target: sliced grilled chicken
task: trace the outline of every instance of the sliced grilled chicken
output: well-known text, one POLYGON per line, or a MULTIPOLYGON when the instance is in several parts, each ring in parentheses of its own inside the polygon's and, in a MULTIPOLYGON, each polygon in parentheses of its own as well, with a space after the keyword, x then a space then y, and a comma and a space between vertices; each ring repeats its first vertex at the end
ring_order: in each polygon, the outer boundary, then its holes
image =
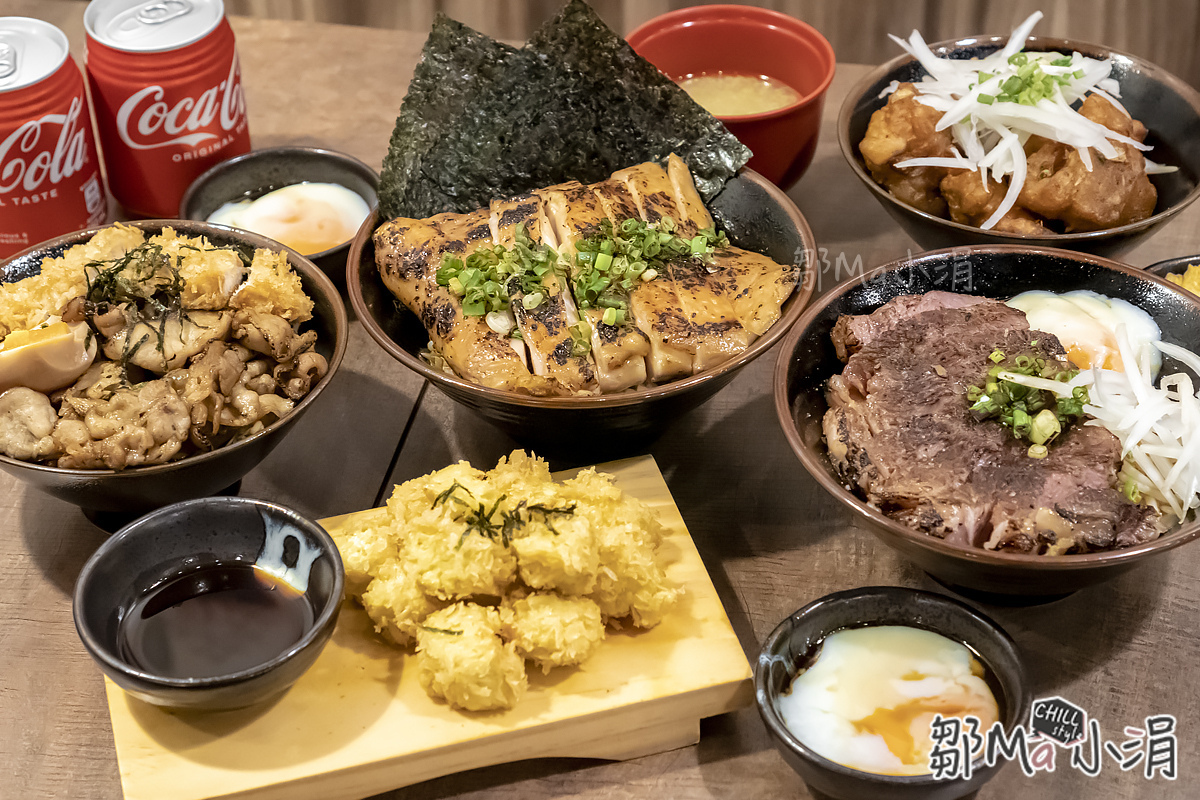
POLYGON ((523 343, 492 331, 483 317, 469 317, 464 314, 460 298, 436 282, 436 274, 446 254, 464 257, 477 247, 492 242, 488 209, 468 214, 443 213, 425 220, 398 218, 382 225, 375 233, 376 261, 385 284, 422 322, 436 351, 441 354, 461 377, 487 387, 544 395, 554 393, 554 383, 529 373, 523 343))
MULTIPOLYGON (((657 382, 692 374, 697 343, 694 330, 681 310, 681 303, 668 277, 664 274, 649 280, 639 280, 629 293, 630 314, 634 325, 648 336, 650 348, 647 365, 650 378, 657 382)), ((611 179, 591 185, 616 230, 626 219, 639 217, 638 207, 633 196, 623 182, 611 179)))
POLYGON ((667 172, 681 220, 689 223, 699 230, 714 227, 714 221, 696 189, 690 170, 682 159, 672 152, 668 158, 667 172))
MULTIPOLYGON (((675 296, 670 324, 676 345, 691 352, 694 372, 709 369, 741 354, 756 337, 745 329, 735 312, 731 282, 714 266, 692 258, 681 258, 668 263, 661 276, 651 283, 667 280, 675 296)), ((704 207, 684 166, 679 162, 688 180, 682 186, 657 164, 647 163, 628 168, 617 173, 635 198, 639 215, 649 223, 670 215, 676 224, 675 233, 684 238, 691 238, 701 228, 711 226, 711 217, 695 209, 704 207), (690 191, 690 197, 682 197, 678 188, 690 191)))
POLYGON ((572 292, 580 271, 575 264, 576 243, 597 233, 606 217, 616 228, 632 216, 651 223, 670 216, 676 234, 687 239, 714 225, 683 160, 672 154, 665 169, 651 162, 619 171, 608 180, 587 186, 572 181, 499 202, 472 214, 441 214, 426 220, 398 219, 384 225, 375 234, 378 264, 385 283, 424 322, 434 345, 461 377, 483 385, 541 395, 599 391, 611 392, 688 375, 736 357, 779 318, 782 304, 795 287, 799 269, 735 247, 720 248, 705 261, 688 257, 659 264, 654 279, 638 281, 630 291, 628 315, 621 325, 605 325, 603 308, 577 309, 572 292), (523 338, 518 341, 493 331, 482 317, 465 318, 459 298, 435 280, 447 252, 463 258, 485 243, 512 246, 518 224, 523 224, 531 239, 556 247, 569 267, 569 281, 549 272, 542 281, 546 300, 530 312, 523 307, 520 284, 510 285, 513 316, 523 338), (588 358, 574 356, 570 328, 582 318, 591 325, 592 351, 588 358))
MULTIPOLYGON (((715 252, 710 272, 722 286, 722 294, 729 298, 734 317, 755 337, 761 335, 779 318, 781 305, 794 289, 798 278, 798 270, 793 266, 785 267, 764 256, 735 247, 727 247, 715 252)), ((698 229, 714 227, 713 219, 697 192, 689 169, 679 156, 671 154, 668 159, 667 172, 675 192, 677 206, 698 229)))
MULTIPOLYGON (((613 392, 643 384, 647 379, 646 357, 650 354, 650 341, 646 334, 633 324, 615 326, 607 325, 602 321, 603 309, 589 308, 580 311, 591 327, 592 354, 594 358, 599 386, 603 392, 613 392)), ((576 242, 599 232, 601 222, 607 215, 599 199, 590 187, 572 182, 534 192, 544 200, 547 215, 558 240, 560 254, 573 266, 576 242)))
POLYGON ((670 216, 675 225, 675 233, 684 238, 690 238, 696 234, 698 228, 681 210, 670 178, 665 170, 655 162, 646 162, 614 172, 610 180, 622 182, 633 197, 639 216, 648 223, 656 222, 665 216, 670 216))
POLYGON ((730 285, 733 310, 740 323, 755 336, 761 336, 779 319, 782 305, 795 288, 799 278, 799 268, 795 265, 781 265, 765 256, 733 246, 717 249, 713 254, 717 274, 730 285))
MULTIPOLYGON (((598 389, 593 360, 590 355, 574 356, 570 327, 578 323, 579 317, 569 287, 563 286, 554 272, 550 270, 542 278, 543 301, 535 308, 527 310, 522 302, 524 295, 518 280, 513 279, 509 286, 512 312, 527 348, 533 373, 554 380, 570 393, 593 393, 598 389)), ((553 231, 546 218, 540 199, 532 194, 503 200, 493 200, 490 205, 490 224, 493 240, 496 244, 512 248, 518 227, 523 225, 526 233, 532 241, 555 247, 557 243, 553 231)))

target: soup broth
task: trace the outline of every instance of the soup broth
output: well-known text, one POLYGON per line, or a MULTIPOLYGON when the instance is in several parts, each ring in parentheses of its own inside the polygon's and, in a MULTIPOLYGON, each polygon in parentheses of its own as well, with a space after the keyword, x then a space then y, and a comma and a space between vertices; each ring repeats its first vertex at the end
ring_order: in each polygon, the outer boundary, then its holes
POLYGON ((713 74, 691 75, 679 82, 680 86, 699 104, 712 114, 719 117, 740 116, 771 112, 791 105, 802 99, 801 95, 789 85, 765 75, 747 75, 717 72, 713 74))

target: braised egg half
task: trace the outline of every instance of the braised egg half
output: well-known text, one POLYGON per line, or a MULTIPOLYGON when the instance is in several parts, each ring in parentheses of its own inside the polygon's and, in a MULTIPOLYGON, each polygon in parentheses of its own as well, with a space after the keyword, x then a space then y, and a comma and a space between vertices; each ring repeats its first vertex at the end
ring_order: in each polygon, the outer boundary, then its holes
POLYGON ((984 732, 1000 717, 997 702, 985 679, 985 667, 967 646, 932 631, 901 625, 880 625, 833 632, 825 638, 813 663, 796 676, 789 692, 778 697, 778 709, 787 727, 803 743, 823 757, 851 768, 883 775, 920 775, 930 773, 931 723, 938 713, 944 717, 977 717, 984 732))
POLYGON ((1025 313, 1031 329, 1048 332, 1057 337, 1074 365, 1081 369, 1097 368, 1124 371, 1125 366, 1118 343, 1117 328, 1121 326, 1137 361, 1148 360, 1152 375, 1161 367, 1161 356, 1152 343, 1161 339, 1161 330, 1147 312, 1122 299, 1109 297, 1089 290, 1078 290, 1059 294, 1047 291, 1028 291, 1013 297, 1006 304, 1025 313))
POLYGON ((0 342, 0 392, 18 386, 23 386, 45 394, 73 383, 92 364, 97 352, 96 338, 86 323, 66 323, 59 320, 37 328, 12 332, 0 342))
POLYGON ((305 255, 320 253, 349 241, 370 212, 368 204, 359 194, 339 184, 315 182, 306 182, 286 186, 269 192, 255 199, 244 199, 224 204, 208 217, 208 222, 244 229, 273 239, 305 255))

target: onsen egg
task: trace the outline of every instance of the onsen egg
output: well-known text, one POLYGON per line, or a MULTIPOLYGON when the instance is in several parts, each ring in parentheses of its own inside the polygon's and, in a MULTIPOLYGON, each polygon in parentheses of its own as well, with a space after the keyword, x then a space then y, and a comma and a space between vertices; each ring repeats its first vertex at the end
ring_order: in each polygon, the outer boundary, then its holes
POLYGON ((48 325, 30 330, 11 332, 0 344, 0 393, 17 385, 47 393, 71 384, 91 365, 97 353, 96 338, 85 323, 67 323, 56 321, 48 325))
POLYGON ((241 200, 224 204, 208 217, 208 222, 236 227, 266 236, 307 255, 323 252, 350 240, 370 212, 367 202, 358 194, 338 184, 307 182, 282 187, 252 200, 241 200))
POLYGON ((1152 343, 1161 339, 1161 331, 1147 312, 1119 298, 1112 298, 1085 289, 1060 294, 1044 291, 1031 291, 1020 294, 1007 301, 1008 306, 1024 311, 1032 329, 1050 333, 1057 337, 1067 352, 1071 362, 1081 369, 1100 368, 1124 371, 1125 367, 1118 347, 1117 326, 1124 325, 1125 334, 1137 360, 1148 359, 1153 374, 1161 365, 1161 356, 1152 343))
POLYGON ((976 717, 984 731, 1000 718, 997 702, 985 679, 985 667, 965 645, 934 632, 901 625, 881 625, 833 632, 823 640, 814 663, 795 677, 790 692, 779 697, 779 710, 787 727, 802 742, 823 757, 851 768, 884 775, 918 775, 930 773, 929 757, 933 744, 930 734, 933 717, 976 717))

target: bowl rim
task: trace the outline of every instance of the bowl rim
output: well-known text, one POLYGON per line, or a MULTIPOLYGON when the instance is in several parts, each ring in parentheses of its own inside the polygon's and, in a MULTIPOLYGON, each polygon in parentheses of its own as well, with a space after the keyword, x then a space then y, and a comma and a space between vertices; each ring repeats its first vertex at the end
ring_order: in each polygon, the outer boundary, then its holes
MULTIPOLYGON (((1182 275, 1191 266, 1200 265, 1200 254, 1186 256, 1179 256, 1159 261, 1146 266, 1146 271, 1159 277, 1166 278, 1168 274, 1182 275)), ((1181 285, 1171 282, 1172 287, 1187 294, 1195 294, 1181 285)))
MULTIPOLYGON (((1178 202, 1138 222, 1099 230, 1046 235, 1025 234, 984 229, 930 214, 900 201, 876 182, 864 168, 856 147, 849 139, 850 120, 856 107, 874 84, 893 71, 916 60, 908 54, 901 54, 874 68, 861 78, 848 92, 839 111, 837 122, 837 138, 843 157, 859 180, 881 201, 927 222, 975 236, 993 237, 998 241, 1068 247, 1133 234, 1153 227, 1173 217, 1200 197, 1200 181, 1178 202)), ((1138 56, 1120 50, 1066 38, 1029 36, 1026 47, 1035 51, 1054 50, 1078 51, 1088 55, 1105 57, 1118 56, 1128 60, 1140 71, 1151 73, 1189 103, 1200 116, 1200 92, 1170 72, 1138 56)), ((957 48, 980 45, 1004 45, 1010 37, 1006 35, 977 35, 944 40, 930 44, 929 48, 936 54, 957 48)))
MULTIPOLYGON (((789 729, 775 705, 777 694, 769 690, 767 683, 767 666, 777 657, 772 652, 783 637, 807 616, 822 608, 874 597, 938 605, 950 613, 968 617, 995 636, 1001 645, 1016 656, 1017 670, 1010 676, 1018 690, 1018 697, 1005 699, 1012 723, 1001 721, 1004 728, 1011 730, 1026 722, 1033 690, 1029 673, 1017 644, 1002 626, 986 614, 955 598, 936 592, 900 586, 869 585, 834 592, 815 599, 781 620, 763 641, 753 672, 756 705, 770 733, 792 750, 822 769, 861 781, 908 787, 943 785, 968 778, 936 779, 933 773, 914 775, 890 775, 862 770, 840 764, 818 753, 802 741, 789 729)), ((869 620, 858 620, 852 627, 870 627, 883 624, 908 626, 936 633, 965 645, 980 657, 976 645, 940 630, 936 626, 917 621, 905 623, 874 623, 869 620)), ((988 769, 982 756, 972 760, 972 776, 988 769)), ((821 632, 822 639, 851 625, 821 632)), ((794 665, 789 664, 789 672, 794 680, 794 665)), ((986 662, 989 668, 998 673, 996 665, 986 662)))
MULTIPOLYGON (((344 304, 331 279, 307 257, 288 247, 258 234, 227 226, 193 220, 167 219, 147 219, 120 223, 149 231, 157 231, 169 227, 179 230, 180 223, 213 229, 245 242, 258 249, 268 249, 286 254, 292 268, 315 284, 333 310, 334 341, 327 372, 286 416, 278 418, 259 432, 204 453, 194 454, 160 464, 132 466, 121 470, 66 468, 20 460, 0 453, 0 464, 7 468, 29 469, 49 474, 79 478, 134 479, 148 475, 157 475, 184 469, 219 458, 225 453, 244 448, 263 437, 270 435, 280 426, 294 421, 294 416, 306 409, 323 391, 333 378, 346 353, 349 337, 349 323, 344 304)), ((49 249, 84 243, 111 224, 68 233, 36 245, 0 261, 0 268, 15 260, 49 249)), ((202 232, 188 235, 207 235, 202 232)))
POLYGON ((980 254, 1034 254, 1085 262, 1164 286, 1176 292, 1200 311, 1200 298, 1178 290, 1175 286, 1158 275, 1096 255, 1057 248, 1007 244, 988 244, 944 248, 894 260, 864 274, 846 279, 812 304, 795 324, 781 344, 772 380, 776 414, 789 445, 804 467, 823 489, 869 524, 870 530, 889 544, 911 545, 932 553, 986 566, 1027 568, 1037 571, 1086 570, 1099 565, 1109 566, 1136 561, 1143 557, 1173 549, 1200 537, 1200 514, 1191 522, 1182 523, 1151 541, 1125 548, 1091 553, 1052 556, 999 552, 952 543, 910 528, 886 516, 844 486, 828 472, 828 455, 805 446, 794 420, 788 398, 787 373, 796 347, 816 318, 858 284, 886 273, 919 266, 929 261, 980 254))
POLYGON ((291 660, 325 634, 327 628, 340 611, 344 593, 344 568, 335 542, 320 524, 297 511, 277 502, 247 497, 213 496, 182 501, 159 508, 126 525, 103 542, 89 558, 79 573, 72 596, 72 614, 77 633, 90 654, 108 669, 159 689, 206 689, 240 684, 272 671, 291 660), (86 618, 84 596, 85 589, 102 559, 127 541, 152 531, 160 519, 194 507, 250 506, 262 513, 273 514, 304 530, 318 540, 323 554, 330 557, 334 572, 334 582, 328 600, 320 610, 315 608, 314 620, 299 640, 267 661, 239 671, 216 676, 183 678, 168 677, 147 672, 122 659, 101 643, 89 626, 80 623, 86 618))
MULTIPOLYGON (((377 209, 363 224, 352 241, 347 261, 346 283, 349 298, 356 315, 368 333, 388 354, 442 389, 485 397, 496 403, 539 409, 572 410, 624 407, 679 394, 738 369, 761 355, 772 346, 794 325, 811 300, 816 284, 813 273, 812 254, 816 252, 816 242, 808 223, 794 203, 784 192, 753 170, 744 168, 738 173, 766 192, 779 204, 799 233, 804 247, 803 272, 794 290, 785 301, 792 304, 769 329, 736 358, 685 378, 627 392, 581 396, 538 397, 482 386, 435 369, 390 338, 367 308, 359 275, 363 249, 381 223, 377 209)), ((405 308, 402 313, 412 313, 405 308)))
POLYGON ((738 115, 712 115, 724 122, 747 123, 778 118, 807 107, 822 98, 828 90, 836 73, 836 54, 829 40, 810 24, 798 18, 770 8, 732 4, 710 4, 677 9, 656 16, 635 27, 624 39, 640 55, 638 44, 670 28, 688 28, 699 22, 726 22, 732 17, 740 21, 765 23, 768 28, 783 31, 791 35, 802 36, 826 58, 829 65, 824 76, 816 88, 789 105, 769 111, 738 115))
MULTIPOLYGON (((324 158, 341 163, 366 178, 372 187, 372 197, 366 197, 350 188, 367 203, 369 211, 378 205, 377 193, 380 177, 378 172, 361 160, 347 153, 319 146, 281 145, 272 147, 251 150, 215 164, 195 178, 189 185, 180 199, 178 219, 206 223, 207 221, 188 216, 188 209, 193 197, 203 185, 215 177, 236 169, 243 163, 264 157, 284 155, 297 155, 308 158, 324 158)), ((308 254, 306 258, 317 259, 326 256, 349 246, 351 239, 324 250, 308 254)))

